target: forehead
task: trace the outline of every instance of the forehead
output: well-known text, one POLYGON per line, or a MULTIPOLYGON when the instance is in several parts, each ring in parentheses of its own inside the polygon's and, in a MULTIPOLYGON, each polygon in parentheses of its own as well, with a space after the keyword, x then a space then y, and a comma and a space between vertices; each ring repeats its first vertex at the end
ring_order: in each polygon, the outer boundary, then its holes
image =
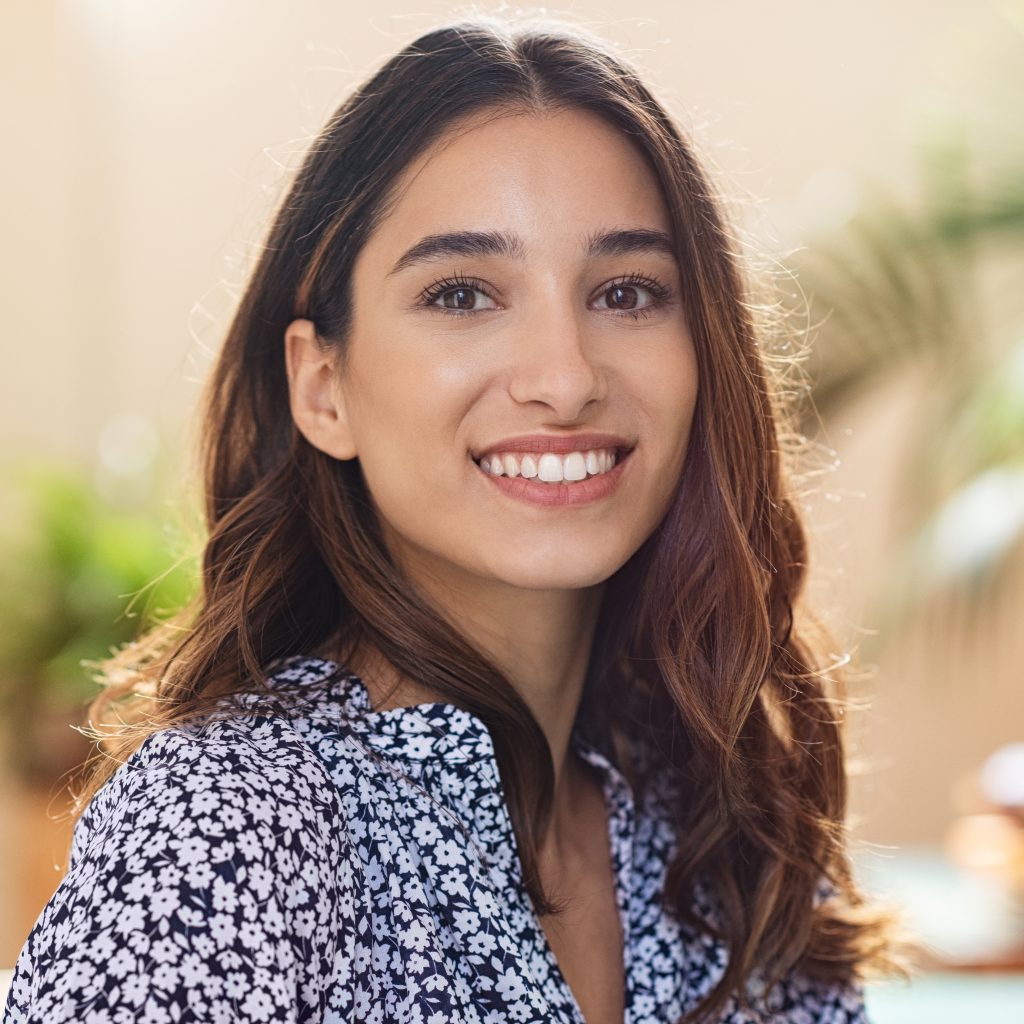
POLYGON ((544 113, 488 112, 453 127, 407 168, 396 183, 385 215, 366 247, 370 258, 409 244, 424 235, 453 230, 510 230, 524 238, 528 257, 532 249, 554 248, 579 249, 583 240, 599 229, 626 222, 672 233, 669 215, 656 177, 643 152, 620 130, 592 112, 575 109, 544 113))

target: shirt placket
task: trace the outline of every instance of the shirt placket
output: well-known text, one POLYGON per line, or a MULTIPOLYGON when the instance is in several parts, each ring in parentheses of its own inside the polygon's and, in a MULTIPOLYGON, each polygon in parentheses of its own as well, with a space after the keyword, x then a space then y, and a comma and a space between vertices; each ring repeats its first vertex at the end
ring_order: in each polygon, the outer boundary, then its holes
POLYGON ((600 771, 608 816, 608 831, 616 898, 623 939, 625 1024, 632 1024, 631 1006, 632 1002, 632 884, 635 825, 635 803, 631 787, 624 776, 607 757, 581 739, 576 747, 581 757, 600 771))

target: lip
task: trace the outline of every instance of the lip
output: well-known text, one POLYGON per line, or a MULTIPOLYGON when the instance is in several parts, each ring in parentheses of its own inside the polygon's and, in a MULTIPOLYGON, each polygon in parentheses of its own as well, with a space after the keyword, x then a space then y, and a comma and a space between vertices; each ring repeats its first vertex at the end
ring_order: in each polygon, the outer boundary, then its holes
MULTIPOLYGON (((621 456, 616 455, 616 464, 609 472, 589 477, 583 480, 566 483, 543 483, 520 476, 512 478, 494 475, 477 465, 477 470, 505 495, 531 505, 549 508, 554 507, 589 505, 613 495, 618 488, 623 475, 631 460, 629 453, 631 449, 621 456)), ((537 451, 537 449, 524 449, 528 451, 537 451)), ((610 444, 603 447, 616 447, 610 444)))
POLYGON ((622 436, 609 433, 580 433, 559 435, 545 434, 520 435, 503 439, 477 452, 471 453, 474 460, 478 462, 484 457, 497 452, 518 452, 566 454, 575 451, 586 451, 596 449, 615 448, 618 454, 625 455, 636 445, 622 436))

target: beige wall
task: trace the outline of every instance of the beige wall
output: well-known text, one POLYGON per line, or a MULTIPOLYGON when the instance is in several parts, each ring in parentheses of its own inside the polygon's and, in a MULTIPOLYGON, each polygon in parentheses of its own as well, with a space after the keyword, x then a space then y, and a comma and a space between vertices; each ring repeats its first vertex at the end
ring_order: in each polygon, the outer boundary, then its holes
MULTIPOLYGON (((167 438, 178 433, 272 204, 305 145, 340 98, 379 60, 452 9, 447 4, 376 2, 371 19, 356 3, 234 0, 4 0, 0 15, 3 75, 3 223, 4 395, 0 407, 0 452, 40 450, 92 458, 102 424, 121 412, 149 414, 167 438)), ((814 223, 843 216, 855 181, 866 176, 911 195, 915 184, 909 124, 922 109, 931 109, 982 39, 997 33, 995 14, 972 0, 830 3, 812 0, 746 3, 648 2, 641 18, 620 18, 621 5, 575 4, 599 31, 622 42, 646 66, 677 114, 695 130, 733 192, 751 196, 745 222, 768 249, 786 249, 814 223)), ((1008 625, 989 622, 971 650, 939 659, 952 681, 936 686, 935 651, 942 637, 907 638, 880 665, 875 710, 863 719, 862 753, 881 769, 857 786, 855 806, 867 818, 863 834, 876 841, 902 843, 938 839, 949 817, 948 786, 999 741, 1016 738, 1024 707, 1008 625)), ((819 563, 829 571, 839 625, 853 636, 868 594, 886 567, 893 431, 912 410, 913 395, 894 394, 891 403, 852 411, 833 436, 843 464, 828 488, 843 500, 818 502, 819 563)))

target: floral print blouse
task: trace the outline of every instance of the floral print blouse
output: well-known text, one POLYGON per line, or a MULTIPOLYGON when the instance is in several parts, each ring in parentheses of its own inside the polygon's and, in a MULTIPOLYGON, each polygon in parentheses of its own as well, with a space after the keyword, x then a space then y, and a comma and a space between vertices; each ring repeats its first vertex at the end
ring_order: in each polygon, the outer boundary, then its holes
MULTIPOLYGON (((276 665, 268 680, 276 693, 302 693, 302 702, 285 715, 252 707, 256 694, 232 698, 233 711, 152 734, 93 799, 75 826, 67 873, 35 924, 17 961, 3 1024, 134 1024, 274 1022, 457 1024, 584 1022, 527 896, 489 732, 479 717, 442 702, 374 712, 362 680, 336 664, 316 658, 294 658, 276 665)), ((724 945, 676 920, 658 901, 674 835, 655 787, 638 803, 612 757, 585 740, 577 723, 572 747, 603 776, 616 892, 624 939, 626 1024, 673 1023, 716 983, 726 965, 724 945)), ((721 1024, 867 1024, 860 987, 820 983, 794 974, 762 996, 753 1011, 730 1004, 721 1024)), ((698 892, 697 909, 708 919, 714 908, 698 892)))

